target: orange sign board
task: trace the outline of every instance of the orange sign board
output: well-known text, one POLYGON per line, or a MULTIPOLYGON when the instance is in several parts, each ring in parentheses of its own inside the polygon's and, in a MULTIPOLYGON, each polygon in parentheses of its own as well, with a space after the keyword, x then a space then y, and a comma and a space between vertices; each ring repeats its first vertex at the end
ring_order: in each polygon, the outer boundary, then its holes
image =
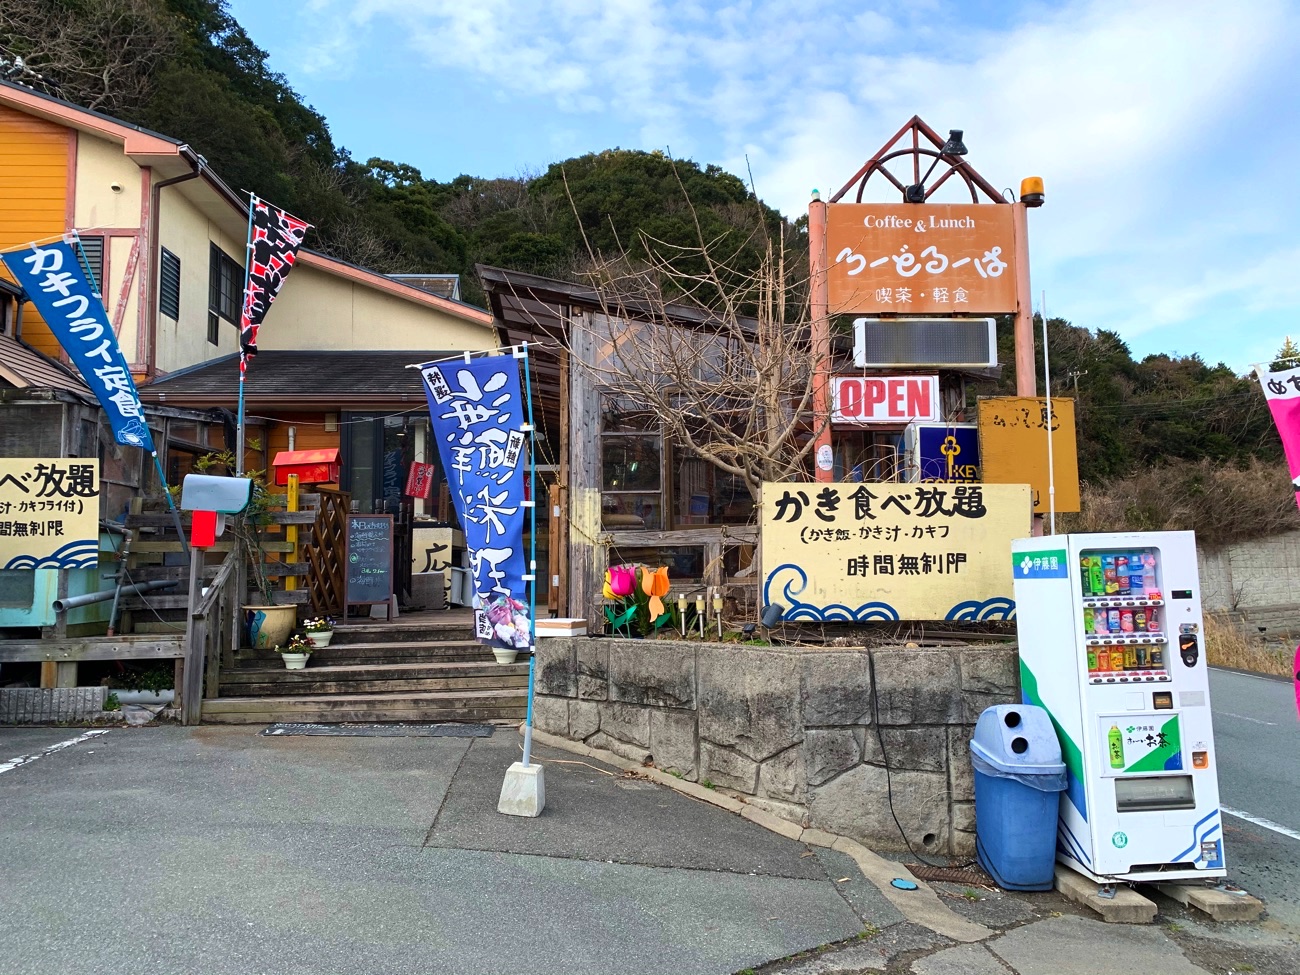
POLYGON ((1080 497, 1074 399, 1066 397, 1054 397, 1051 402, 1052 461, 1049 481, 1048 438, 1048 407, 1044 397, 992 397, 978 399, 977 408, 981 477, 984 483, 1025 484, 1030 485, 1034 514, 1046 514, 1049 510, 1050 479, 1055 481, 1055 511, 1060 512, 1079 512, 1080 497))
POLYGON ((1015 313, 1016 307, 1013 206, 993 204, 832 204, 827 207, 827 243, 829 302, 831 314, 896 314, 1015 313))

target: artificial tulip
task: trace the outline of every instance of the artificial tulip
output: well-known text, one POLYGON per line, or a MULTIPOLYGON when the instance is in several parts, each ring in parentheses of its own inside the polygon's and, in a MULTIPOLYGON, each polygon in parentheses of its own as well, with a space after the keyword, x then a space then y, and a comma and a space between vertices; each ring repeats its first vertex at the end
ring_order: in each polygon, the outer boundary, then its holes
POLYGON ((636 582, 634 569, 624 566, 617 566, 607 570, 605 583, 602 590, 604 597, 611 600, 626 597, 634 591, 636 582))
POLYGON ((649 597, 649 609, 651 621, 656 620, 667 612, 661 597, 668 594, 669 588, 668 570, 666 566, 653 570, 647 568, 642 570, 642 589, 649 597))

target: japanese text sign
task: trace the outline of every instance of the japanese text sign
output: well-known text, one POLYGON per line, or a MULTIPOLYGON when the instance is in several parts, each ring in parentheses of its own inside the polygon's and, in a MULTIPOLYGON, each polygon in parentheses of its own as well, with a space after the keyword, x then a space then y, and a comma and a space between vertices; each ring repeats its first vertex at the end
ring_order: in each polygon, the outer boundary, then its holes
POLYGON ((403 494, 409 497, 426 499, 430 498, 435 472, 435 465, 418 462, 411 463, 403 494))
POLYGON ((762 597, 764 605, 781 604, 789 621, 954 620, 1010 619, 1014 613, 1012 573, 1007 556, 1013 539, 1026 535, 1030 525, 1030 491, 1023 485, 937 485, 858 483, 764 483, 761 516, 762 597))
POLYGON ((523 547, 525 514, 524 421, 517 360, 512 355, 477 357, 466 363, 427 364, 422 367, 433 430, 471 560, 477 637, 487 642, 517 648, 530 646, 531 634, 525 576, 528 572, 523 547))
POLYGON ((70 568, 95 568, 98 559, 99 461, 92 459, 21 459, 1 458, 0 463, 0 570, 70 568))
POLYGON ((1283 446, 1293 484, 1297 489, 1296 500, 1300 506, 1300 368, 1272 374, 1257 366, 1257 374, 1283 446))
POLYGON ((154 447, 134 381, 120 349, 100 296, 91 284, 75 247, 64 241, 7 252, 0 256, 96 396, 109 418, 117 443, 153 451, 154 447))
POLYGON ((852 313, 949 314, 956 312, 1007 313, 1016 312, 1016 282, 1013 207, 994 204, 831 204, 827 209, 826 244, 830 314, 852 313))
MULTIPOLYGON (((1020 397, 981 398, 978 403, 978 424, 982 480, 987 484, 1029 484, 1032 489, 1035 515, 1049 512, 1049 481, 1047 403, 1044 398, 1020 397)), ((1059 512, 1079 512, 1080 501, 1074 399, 1053 397, 1051 404, 1052 467, 1055 483, 1055 510, 1059 512)))
POLYGON ((1097 739, 1103 751, 1102 760, 1097 764, 1102 776, 1109 777, 1131 774, 1148 774, 1184 770, 1180 722, 1178 714, 1128 713, 1097 716, 1099 734, 1097 739))
POLYGON ((837 425, 883 424, 896 426, 919 420, 933 421, 940 419, 939 381, 937 375, 885 375, 879 376, 838 376, 832 378, 832 422, 837 425))

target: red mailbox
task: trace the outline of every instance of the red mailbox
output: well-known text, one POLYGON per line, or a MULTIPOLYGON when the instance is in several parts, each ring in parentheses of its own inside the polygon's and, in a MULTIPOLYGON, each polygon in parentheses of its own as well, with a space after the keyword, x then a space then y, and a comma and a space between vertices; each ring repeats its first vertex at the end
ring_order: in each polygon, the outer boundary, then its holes
POLYGON ((337 482, 339 477, 339 451, 336 447, 328 449, 283 451, 277 453, 272 463, 274 471, 274 483, 278 486, 287 485, 288 474, 298 474, 299 483, 305 485, 337 482))

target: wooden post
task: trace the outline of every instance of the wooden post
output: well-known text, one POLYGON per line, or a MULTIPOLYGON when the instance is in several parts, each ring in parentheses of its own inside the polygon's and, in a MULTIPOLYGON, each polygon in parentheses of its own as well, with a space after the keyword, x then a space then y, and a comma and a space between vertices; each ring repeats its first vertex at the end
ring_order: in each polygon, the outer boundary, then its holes
MULTIPOLYGON (((290 473, 287 477, 286 512, 297 512, 299 508, 299 475, 290 473)), ((288 564, 295 564, 298 560, 298 525, 289 523, 285 528, 285 539, 294 547, 284 555, 284 561, 288 564)), ((284 587, 287 591, 295 589, 297 584, 297 576, 289 575, 284 578, 284 587)))
POLYGON ((188 607, 183 679, 183 687, 176 688, 183 693, 182 724, 197 724, 200 715, 204 656, 203 649, 206 643, 206 619, 196 614, 202 595, 203 568, 205 557, 205 550, 194 547, 191 551, 188 607))
POLYGON ((599 540, 602 530, 599 460, 600 412, 600 396, 589 364, 595 361, 594 341, 590 313, 578 312, 573 315, 570 328, 569 409, 569 446, 568 455, 569 477, 569 616, 596 619, 599 588, 594 581, 603 570, 604 552, 599 540))
POLYGON ((816 481, 831 481, 833 477, 833 464, 822 465, 831 449, 830 410, 830 345, 829 294, 826 244, 827 204, 818 199, 810 202, 808 229, 810 256, 810 318, 813 361, 812 392, 813 422, 815 431, 814 474, 816 481))

